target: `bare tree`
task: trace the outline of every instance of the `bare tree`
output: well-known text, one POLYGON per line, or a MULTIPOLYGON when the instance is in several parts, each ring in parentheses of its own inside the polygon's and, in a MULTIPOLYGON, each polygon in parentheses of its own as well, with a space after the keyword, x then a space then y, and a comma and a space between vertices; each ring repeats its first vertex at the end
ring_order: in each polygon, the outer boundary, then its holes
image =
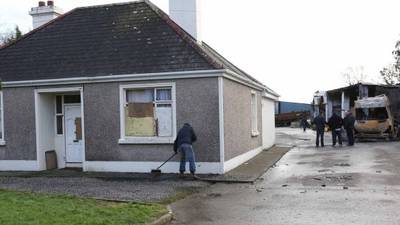
POLYGON ((380 72, 381 77, 386 84, 392 85, 400 83, 400 71, 398 67, 395 63, 392 63, 387 66, 383 68, 380 72))
POLYGON ((22 37, 22 33, 17 25, 14 29, 15 30, 10 30, 0 33, 0 46, 2 46, 12 42, 22 37))
POLYGON ((359 66, 355 67, 348 67, 342 74, 344 81, 349 85, 353 85, 359 83, 364 82, 368 80, 368 76, 369 75, 365 74, 364 67, 362 66, 359 66))
POLYGON ((396 42, 395 49, 392 53, 392 54, 394 58, 394 62, 390 63, 389 65, 385 67, 380 71, 381 77, 386 84, 390 84, 391 85, 400 83, 400 40, 396 42))

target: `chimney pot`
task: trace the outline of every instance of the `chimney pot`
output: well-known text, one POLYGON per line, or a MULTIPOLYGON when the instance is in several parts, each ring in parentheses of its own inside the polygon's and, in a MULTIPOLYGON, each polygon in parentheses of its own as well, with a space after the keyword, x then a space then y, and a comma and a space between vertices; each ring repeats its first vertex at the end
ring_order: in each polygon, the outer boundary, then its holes
POLYGON ((47 1, 47 5, 50 6, 54 6, 54 1, 47 1))
POLYGON ((38 4, 39 7, 43 7, 46 6, 45 2, 43 1, 39 1, 38 4))

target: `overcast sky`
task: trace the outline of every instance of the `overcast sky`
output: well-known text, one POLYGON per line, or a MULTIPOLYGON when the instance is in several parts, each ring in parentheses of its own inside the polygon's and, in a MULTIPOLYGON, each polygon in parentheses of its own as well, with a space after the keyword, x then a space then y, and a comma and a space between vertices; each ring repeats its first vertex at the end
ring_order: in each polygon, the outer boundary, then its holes
MULTIPOLYGON (((397 13, 400 8, 400 1, 395 0, 246 0, 203 0, 203 40, 235 64, 280 94, 283 101, 311 102, 314 91, 331 89, 346 85, 341 74, 349 67, 364 67, 364 71, 372 81, 380 81, 379 70, 392 61, 392 53, 396 40, 400 39, 400 20, 397 13)), ((36 0, 11 0, 0 2, 0 33, 17 25, 25 32, 32 30, 31 18, 28 14, 30 7, 38 5, 36 0)), ((55 0, 55 4, 67 11, 79 6, 83 6, 108 3, 123 2, 118 0, 55 0)), ((168 12, 168 0, 153 0, 153 2, 164 10, 168 12)))

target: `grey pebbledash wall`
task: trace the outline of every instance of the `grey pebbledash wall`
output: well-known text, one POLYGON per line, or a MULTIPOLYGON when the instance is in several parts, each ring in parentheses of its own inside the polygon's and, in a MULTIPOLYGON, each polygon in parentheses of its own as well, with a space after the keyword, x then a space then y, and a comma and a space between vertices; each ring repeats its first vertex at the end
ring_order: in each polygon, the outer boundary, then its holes
MULTIPOLYGON (((86 160, 89 161, 162 161, 168 158, 173 152, 173 146, 170 144, 122 145, 117 143, 120 137, 120 125, 119 84, 149 83, 150 82, 140 82, 107 83, 87 84, 84 85, 85 140, 86 160)), ((196 160, 200 162, 219 162, 219 127, 218 104, 218 78, 200 78, 198 79, 185 79, 173 80, 176 84, 176 102, 177 130, 186 122, 190 122, 193 126, 198 137, 198 141, 194 145, 196 156, 196 160)), ((163 80, 151 82, 158 83, 172 82, 163 80)), ((173 160, 178 161, 178 156, 173 160)))
POLYGON ((36 151, 36 140, 35 121, 34 88, 29 87, 27 88, 4 88, 3 90, 4 124, 5 138, 6 146, 0 146, 0 160, 36 160, 37 156, 36 151))
POLYGON ((257 107, 258 127, 259 135, 255 137, 251 137, 251 93, 252 89, 248 87, 224 78, 223 82, 224 98, 224 127, 225 161, 262 146, 262 115, 261 96, 261 92, 256 90, 257 100, 257 107))

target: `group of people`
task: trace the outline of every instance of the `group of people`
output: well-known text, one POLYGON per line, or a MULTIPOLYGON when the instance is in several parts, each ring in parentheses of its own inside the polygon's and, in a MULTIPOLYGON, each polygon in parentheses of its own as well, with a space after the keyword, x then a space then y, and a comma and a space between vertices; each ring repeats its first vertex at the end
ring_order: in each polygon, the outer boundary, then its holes
POLYGON ((322 113, 314 118, 313 123, 316 128, 316 147, 324 147, 324 139, 325 125, 328 125, 332 133, 332 146, 336 146, 337 140, 340 146, 342 146, 342 139, 341 132, 343 127, 346 132, 349 146, 354 146, 354 129, 355 119, 350 111, 346 113, 345 119, 343 119, 335 113, 329 118, 327 123, 322 113))
MULTIPOLYGON (((354 146, 354 129, 355 119, 351 112, 347 112, 345 118, 343 119, 335 113, 329 118, 327 123, 322 113, 315 117, 312 123, 315 125, 317 134, 316 139, 316 147, 324 147, 324 135, 325 129, 326 123, 332 132, 332 145, 335 146, 337 141, 341 147, 342 143, 342 135, 341 137, 342 126, 345 129, 347 136, 349 146, 354 146)), ((181 154, 180 166, 179 171, 182 176, 186 169, 186 161, 190 162, 189 163, 189 168, 190 172, 194 178, 198 178, 195 174, 196 170, 195 159, 192 145, 197 139, 196 135, 193 128, 189 123, 185 123, 179 131, 176 139, 174 143, 174 150, 176 155, 179 151, 181 154)), ((305 132, 309 124, 306 119, 303 119, 301 124, 305 132)))

